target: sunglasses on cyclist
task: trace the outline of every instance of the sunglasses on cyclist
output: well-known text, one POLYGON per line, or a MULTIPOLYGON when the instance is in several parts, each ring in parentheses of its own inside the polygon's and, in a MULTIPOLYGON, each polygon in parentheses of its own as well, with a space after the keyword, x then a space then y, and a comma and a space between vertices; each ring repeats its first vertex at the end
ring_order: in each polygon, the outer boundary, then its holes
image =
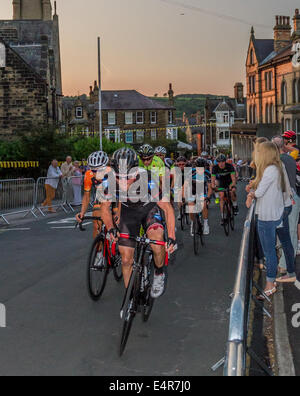
POLYGON ((152 160, 153 158, 153 156, 149 157, 146 157, 142 158, 144 157, 141 158, 142 162, 147 162, 152 160))

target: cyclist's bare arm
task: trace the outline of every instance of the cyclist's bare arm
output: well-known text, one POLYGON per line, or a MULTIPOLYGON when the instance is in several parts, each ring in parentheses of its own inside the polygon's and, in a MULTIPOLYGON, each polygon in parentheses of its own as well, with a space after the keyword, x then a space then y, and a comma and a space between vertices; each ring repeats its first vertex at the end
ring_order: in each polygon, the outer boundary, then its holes
POLYGON ((166 202, 160 201, 158 204, 159 208, 163 210, 164 211, 167 227, 168 233, 168 237, 173 239, 175 240, 176 239, 175 230, 175 215, 174 210, 170 202, 166 202))
POLYGON ((84 194, 82 202, 82 206, 81 211, 76 217, 77 221, 81 222, 81 218, 84 217, 84 216, 88 210, 89 205, 90 201, 90 192, 85 191, 84 194))
POLYGON ((107 201, 103 202, 102 202, 100 210, 100 216, 104 223, 107 229, 108 230, 112 230, 114 227, 114 225, 112 213, 110 209, 111 207, 111 202, 107 201))
POLYGON ((211 181, 211 188, 214 189, 216 188, 216 177, 214 176, 212 176, 211 181))
POLYGON ((234 174, 231 175, 232 183, 232 187, 236 187, 237 181, 236 182, 237 178, 236 180, 236 175, 234 174))

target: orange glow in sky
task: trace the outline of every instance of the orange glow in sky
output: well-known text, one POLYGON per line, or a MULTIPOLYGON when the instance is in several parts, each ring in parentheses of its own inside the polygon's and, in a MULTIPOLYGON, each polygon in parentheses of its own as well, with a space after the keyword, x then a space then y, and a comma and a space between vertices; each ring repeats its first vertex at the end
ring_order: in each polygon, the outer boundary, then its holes
MULTIPOLYGON (((189 9, 160 0, 57 0, 57 8, 60 19, 60 28, 63 82, 63 91, 65 95, 75 95, 89 92, 89 87, 97 77, 97 37, 101 35, 102 45, 102 89, 135 89, 147 95, 164 94, 168 89, 168 84, 172 82, 176 94, 185 93, 194 93, 232 95, 234 83, 245 80, 245 62, 250 36, 251 23, 259 25, 268 25, 269 29, 258 25, 255 29, 257 38, 272 38, 273 33, 272 28, 277 14, 293 16, 295 8, 299 8, 299 0, 288 0, 284 2, 277 0, 254 0, 250 3, 243 0, 212 0, 208 2, 199 0, 177 0, 183 4, 203 8, 212 12, 229 15, 248 21, 249 25, 189 9)), ((12 19, 12 0, 1 0, 0 11, 0 19, 12 19)))

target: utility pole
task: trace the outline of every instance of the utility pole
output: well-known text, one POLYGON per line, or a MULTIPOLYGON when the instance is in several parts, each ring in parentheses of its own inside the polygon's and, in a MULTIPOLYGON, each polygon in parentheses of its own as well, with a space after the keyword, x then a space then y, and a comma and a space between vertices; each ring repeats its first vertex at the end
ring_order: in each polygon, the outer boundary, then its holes
POLYGON ((101 152, 103 150, 102 133, 102 95, 101 76, 101 41, 99 36, 98 39, 98 75, 99 95, 99 128, 100 144, 100 148, 101 152))

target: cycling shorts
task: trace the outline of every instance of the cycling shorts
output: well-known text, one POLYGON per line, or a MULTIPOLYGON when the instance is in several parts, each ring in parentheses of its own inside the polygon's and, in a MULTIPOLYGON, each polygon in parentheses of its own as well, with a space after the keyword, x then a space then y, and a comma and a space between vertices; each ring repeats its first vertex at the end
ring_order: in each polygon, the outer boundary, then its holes
MULTIPOLYGON (((156 204, 152 205, 142 206, 137 208, 135 207, 127 207, 122 204, 121 213, 121 217, 119 227, 120 233, 128 234, 132 236, 140 236, 141 225, 146 232, 151 228, 156 229, 164 229, 163 223, 163 219, 159 208, 156 204)), ((135 248, 136 244, 134 240, 119 239, 119 246, 135 248)))

